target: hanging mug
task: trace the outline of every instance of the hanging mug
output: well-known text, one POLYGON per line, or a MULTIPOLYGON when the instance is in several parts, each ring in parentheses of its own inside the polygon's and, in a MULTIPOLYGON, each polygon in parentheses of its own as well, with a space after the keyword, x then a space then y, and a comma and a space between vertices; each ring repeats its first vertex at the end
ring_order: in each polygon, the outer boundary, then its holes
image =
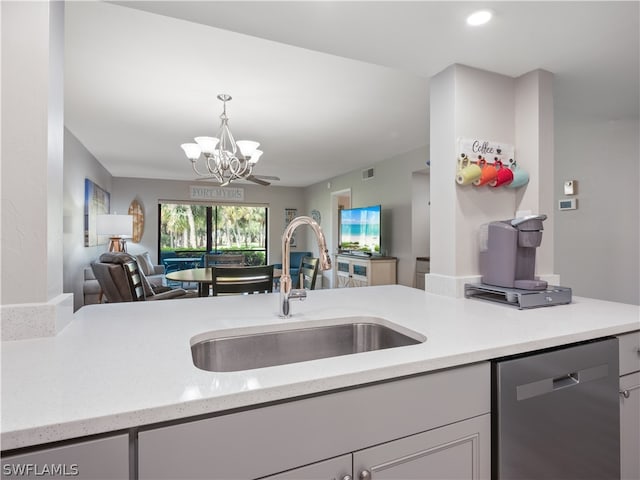
POLYGON ((495 164, 491 164, 487 162, 484 158, 480 158, 479 165, 481 169, 481 176, 472 183, 476 186, 481 186, 486 184, 490 182, 496 178, 497 174, 497 170, 495 164))
POLYGON ((518 188, 525 185, 529 182, 529 175, 527 171, 523 169, 518 165, 514 162, 509 168, 513 171, 513 181, 506 186, 509 188, 518 188))
POLYGON ((481 175, 481 171, 480 167, 476 164, 471 162, 465 154, 461 154, 461 158, 458 162, 458 171, 456 175, 456 182, 461 185, 468 185, 475 181, 481 175))
POLYGON ((504 186, 508 185, 513 181, 514 175, 512 170, 508 167, 504 167, 501 161, 496 161, 497 175, 495 179, 489 183, 489 186, 496 188, 504 185, 504 186))

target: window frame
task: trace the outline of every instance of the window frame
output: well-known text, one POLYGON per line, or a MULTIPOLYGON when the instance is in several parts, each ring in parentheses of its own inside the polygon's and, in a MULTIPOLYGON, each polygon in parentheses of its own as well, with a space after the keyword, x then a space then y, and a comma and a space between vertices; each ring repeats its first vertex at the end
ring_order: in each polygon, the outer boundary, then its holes
POLYGON ((162 206, 167 204, 188 205, 197 205, 206 207, 206 242, 205 249, 202 254, 219 251, 217 239, 218 232, 216 227, 219 207, 240 207, 263 208, 265 213, 264 236, 264 248, 256 249, 232 249, 224 250, 224 252, 235 253, 260 252, 264 252, 264 265, 268 265, 269 257, 269 214, 270 206, 263 204, 239 203, 228 203, 224 202, 216 203, 192 201, 162 200, 158 200, 157 217, 157 253, 158 263, 162 264, 162 248, 161 244, 162 232, 162 206))

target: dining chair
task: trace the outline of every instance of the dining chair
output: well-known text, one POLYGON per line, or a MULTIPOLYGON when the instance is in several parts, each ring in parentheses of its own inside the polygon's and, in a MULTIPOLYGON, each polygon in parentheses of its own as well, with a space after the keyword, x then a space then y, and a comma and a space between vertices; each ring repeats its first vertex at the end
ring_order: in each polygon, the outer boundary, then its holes
POLYGON ((204 267, 208 267, 220 265, 245 265, 246 261, 244 254, 204 254, 204 267))
POLYGON ((319 258, 307 256, 304 256, 301 261, 299 270, 300 286, 301 288, 310 290, 314 290, 318 271, 319 258))
POLYGON ((265 266, 233 267, 215 266, 211 268, 212 274, 212 286, 213 296, 217 296, 221 294, 256 293, 271 293, 273 290, 273 265, 267 265, 265 266))

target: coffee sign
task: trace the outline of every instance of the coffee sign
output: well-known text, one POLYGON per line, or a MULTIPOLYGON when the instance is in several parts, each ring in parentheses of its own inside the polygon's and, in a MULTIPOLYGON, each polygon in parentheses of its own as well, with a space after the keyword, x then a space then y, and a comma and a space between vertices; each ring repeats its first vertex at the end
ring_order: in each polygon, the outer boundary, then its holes
POLYGON ((496 159, 500 161, 505 165, 509 165, 515 161, 514 154, 514 146, 506 143, 478 138, 464 138, 460 137, 457 143, 457 152, 459 159, 463 153, 470 161, 476 161, 481 156, 488 163, 494 163, 496 159))

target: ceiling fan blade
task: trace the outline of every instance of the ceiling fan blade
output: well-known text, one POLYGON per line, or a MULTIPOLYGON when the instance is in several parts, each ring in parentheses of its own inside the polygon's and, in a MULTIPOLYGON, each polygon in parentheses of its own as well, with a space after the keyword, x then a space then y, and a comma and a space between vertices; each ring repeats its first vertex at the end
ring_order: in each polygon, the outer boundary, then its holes
POLYGON ((221 184, 218 180, 212 177, 196 177, 198 178, 194 178, 193 181, 202 182, 206 182, 215 185, 220 186, 221 184))
POLYGON ((253 175, 249 175, 251 176, 246 177, 246 181, 247 180, 260 185, 267 186, 271 185, 270 182, 265 181, 253 175))
POLYGON ((254 175, 254 177, 261 179, 268 180, 272 180, 279 181, 280 179, 281 178, 276 176, 260 175, 254 175))

